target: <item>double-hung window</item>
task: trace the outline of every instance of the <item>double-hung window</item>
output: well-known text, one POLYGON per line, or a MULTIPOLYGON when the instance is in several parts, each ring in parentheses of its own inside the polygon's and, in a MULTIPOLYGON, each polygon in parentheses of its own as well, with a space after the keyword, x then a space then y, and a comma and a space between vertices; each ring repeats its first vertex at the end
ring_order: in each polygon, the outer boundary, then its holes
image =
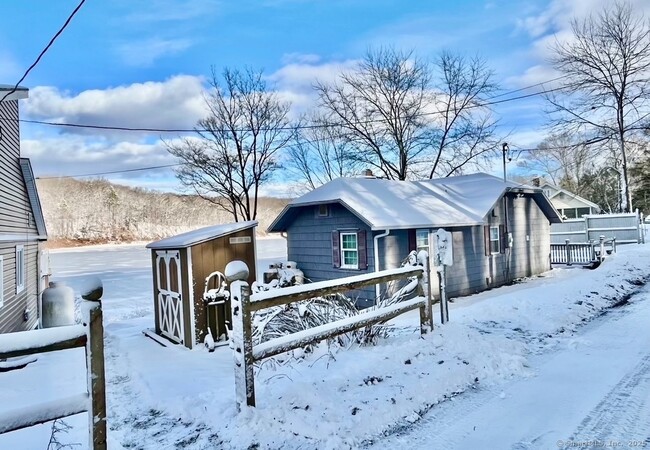
POLYGON ((359 260, 358 237, 357 233, 349 233, 343 232, 340 234, 341 244, 341 268, 359 269, 359 260))
POLYGON ((368 267, 368 261, 366 235, 366 230, 332 230, 332 262, 334 268, 358 270, 366 270, 368 267))
POLYGON ((426 229, 416 229, 416 249, 418 252, 422 250, 429 252, 429 231, 426 229))
POLYGON ((16 293, 22 292, 25 288, 25 253, 24 246, 18 245, 16 248, 15 260, 16 262, 15 274, 16 278, 16 293))
POLYGON ((500 247, 501 249, 500 240, 500 226, 491 226, 489 230, 489 234, 490 252, 491 254, 500 253, 500 247))

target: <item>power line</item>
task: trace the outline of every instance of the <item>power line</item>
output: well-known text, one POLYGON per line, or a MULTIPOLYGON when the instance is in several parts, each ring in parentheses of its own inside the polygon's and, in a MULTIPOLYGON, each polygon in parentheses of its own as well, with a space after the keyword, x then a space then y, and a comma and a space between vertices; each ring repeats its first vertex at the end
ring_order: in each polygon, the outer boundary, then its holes
POLYGON ((41 59, 53 44, 55 40, 59 37, 71 21, 74 16, 78 12, 85 2, 87 0, 81 0, 81 1, 68 17, 62 26, 57 32, 50 40, 46 46, 40 53, 36 59, 19 80, 11 90, 4 95, 0 102, 4 101, 7 97, 15 92, 18 88, 21 82, 26 78, 33 68, 39 63, 41 59))
MULTIPOLYGON (((135 127, 100 125, 86 125, 77 123, 57 122, 22 119, 16 119, 0 117, 1 121, 16 121, 24 123, 62 127, 114 131, 161 133, 220 132, 243 132, 250 131, 250 129, 238 129, 234 130, 226 129, 172 128, 135 127)), ((494 101, 490 101, 468 105, 466 109, 482 108, 490 106, 528 98, 553 92, 563 88, 553 88, 536 92, 494 101)), ((331 128, 341 126, 337 123, 317 123, 319 124, 297 125, 273 128, 276 131, 288 131, 308 129, 327 128, 331 128)), ((373 120, 360 121, 354 122, 354 125, 366 125, 374 123, 384 123, 387 119, 371 119, 373 120)), ((443 115, 445 112, 437 111, 420 113, 414 117, 422 117, 436 115, 443 115)), ((257 131, 273 131, 266 128, 261 128, 257 131)), ((520 91, 526 88, 522 88, 512 92, 520 91)), ((500 95, 506 95, 511 93, 505 93, 500 95)), ((497 96, 489 98, 496 98, 497 96)))
POLYGON ((173 167, 181 165, 181 163, 175 163, 177 164, 172 164, 153 166, 144 167, 131 169, 118 170, 101 172, 82 174, 70 175, 58 176, 54 176, 36 177, 36 179, 52 179, 71 178, 107 175, 113 174, 126 173, 150 170, 173 167))

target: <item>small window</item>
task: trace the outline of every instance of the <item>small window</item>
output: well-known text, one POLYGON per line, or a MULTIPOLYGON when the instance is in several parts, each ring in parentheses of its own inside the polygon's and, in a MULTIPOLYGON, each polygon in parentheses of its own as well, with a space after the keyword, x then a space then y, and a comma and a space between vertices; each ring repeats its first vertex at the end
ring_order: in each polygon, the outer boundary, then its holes
POLYGON ((580 218, 585 215, 591 214, 591 208, 587 207, 582 207, 584 208, 577 208, 577 217, 580 218))
POLYGON ((491 254, 500 253, 500 231, 498 226, 494 226, 490 227, 490 250, 491 254))
POLYGON ((573 219, 577 218, 576 213, 576 208, 565 208, 563 211, 564 216, 569 219, 573 219))
POLYGON ((422 250, 429 252, 429 231, 426 229, 417 229, 416 232, 416 249, 418 252, 422 250))
POLYGON ((4 303, 4 273, 3 256, 0 255, 0 307, 2 307, 4 303))
POLYGON ((16 280, 16 293, 22 292, 25 288, 25 257, 24 246, 20 245, 16 247, 16 268, 15 272, 16 280))
POLYGON ((317 213, 318 217, 328 217, 329 215, 329 209, 328 205, 319 205, 318 207, 318 211, 317 213))
POLYGON ((340 233, 341 243, 341 268, 358 269, 359 263, 358 244, 357 233, 340 233))

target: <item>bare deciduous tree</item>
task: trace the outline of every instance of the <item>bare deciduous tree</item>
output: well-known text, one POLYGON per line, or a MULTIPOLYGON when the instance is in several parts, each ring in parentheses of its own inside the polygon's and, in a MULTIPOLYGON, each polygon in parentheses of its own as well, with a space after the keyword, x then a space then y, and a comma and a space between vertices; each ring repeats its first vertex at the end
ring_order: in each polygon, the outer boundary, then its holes
POLYGON ((335 124, 354 150, 353 156, 355 161, 374 169, 382 177, 399 180, 450 175, 493 154, 499 140, 494 137, 496 124, 484 102, 487 97, 496 90, 492 73, 480 58, 468 59, 445 51, 433 66, 417 58, 412 53, 383 48, 368 53, 355 70, 342 73, 337 83, 329 84, 318 83, 316 87, 321 107, 330 123, 335 124))
POLYGON ((293 143, 288 150, 289 160, 286 166, 296 172, 299 178, 303 181, 306 188, 313 189, 336 178, 357 175, 361 167, 359 161, 353 156, 351 146, 345 136, 341 136, 341 130, 337 127, 328 126, 326 120, 316 114, 312 114, 300 123, 308 123, 309 125, 303 127, 299 126, 295 133, 293 143))
POLYGON ((376 170, 380 176, 390 179, 405 180, 412 172, 412 166, 430 147, 432 129, 426 116, 427 108, 432 102, 430 87, 430 72, 427 64, 414 57, 412 53, 405 53, 392 49, 383 48, 376 51, 369 51, 355 71, 342 73, 336 83, 330 84, 318 83, 315 87, 319 97, 321 107, 325 112, 328 121, 337 125, 354 150, 354 159, 376 170))
POLYGON ((258 209, 259 187, 267 181, 274 170, 278 168, 278 152, 286 147, 291 138, 290 126, 288 115, 290 105, 280 100, 276 94, 268 89, 261 72, 248 69, 243 71, 224 69, 222 84, 214 69, 210 83, 213 89, 204 97, 209 113, 207 117, 199 121, 196 129, 199 138, 185 138, 179 143, 168 143, 168 151, 181 160, 182 165, 177 171, 177 176, 182 184, 194 190, 197 194, 219 206, 232 215, 235 221, 256 219, 258 209))
POLYGON ((617 1, 609 5, 600 13, 581 21, 574 20, 572 24, 573 38, 566 42, 556 42, 553 48, 554 54, 551 60, 554 67, 563 74, 561 95, 548 96, 552 109, 554 126, 569 133, 583 132, 591 135, 592 139, 609 139, 618 142, 621 165, 621 205, 624 212, 632 209, 628 174, 629 160, 629 147, 631 136, 642 129, 650 111, 650 22, 632 10, 629 4, 617 1))
POLYGON ((488 97, 498 89, 493 79, 493 73, 479 57, 469 59, 444 51, 435 62, 439 78, 436 84, 437 93, 435 107, 437 114, 432 117, 438 124, 433 143, 435 150, 429 176, 448 176, 460 171, 467 165, 472 163, 477 164, 483 159, 493 156, 500 140, 495 136, 496 124, 488 107, 484 106, 488 97))

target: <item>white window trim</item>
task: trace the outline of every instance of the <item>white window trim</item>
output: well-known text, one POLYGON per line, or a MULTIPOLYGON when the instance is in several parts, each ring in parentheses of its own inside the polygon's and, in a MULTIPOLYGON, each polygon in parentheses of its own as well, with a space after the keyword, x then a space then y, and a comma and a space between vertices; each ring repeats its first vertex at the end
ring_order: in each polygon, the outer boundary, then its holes
POLYGON ((16 268, 15 272, 16 282, 16 294, 23 292, 25 288, 25 269, 26 265, 25 256, 25 250, 23 245, 16 245, 16 268))
POLYGON ((330 213, 329 205, 325 204, 320 204, 322 205, 318 205, 317 212, 317 217, 329 217, 330 213))
POLYGON ((416 251, 424 250, 428 253, 430 253, 430 233, 429 229, 416 229, 416 251), (427 242, 426 246, 422 246, 418 245, 418 233, 426 233, 426 242, 427 242))
POLYGON ((1 308, 4 304, 4 264, 3 257, 4 256, 0 255, 0 306, 1 308))
POLYGON ((339 232, 340 251, 340 255, 341 261, 340 268, 345 269, 359 269, 359 250, 358 233, 354 232, 339 232), (349 235, 355 237, 356 245, 355 249, 345 249, 343 243, 344 239, 342 238, 349 235), (350 252, 352 251, 356 252, 357 258, 357 264, 345 264, 344 252, 350 252))
POLYGON ((490 254, 492 255, 499 254, 500 252, 501 246, 501 242, 500 230, 499 226, 490 226, 490 254), (497 239, 496 240, 492 239, 492 230, 496 230, 497 239), (497 249, 496 251, 492 250, 492 244, 493 242, 497 242, 497 249))

